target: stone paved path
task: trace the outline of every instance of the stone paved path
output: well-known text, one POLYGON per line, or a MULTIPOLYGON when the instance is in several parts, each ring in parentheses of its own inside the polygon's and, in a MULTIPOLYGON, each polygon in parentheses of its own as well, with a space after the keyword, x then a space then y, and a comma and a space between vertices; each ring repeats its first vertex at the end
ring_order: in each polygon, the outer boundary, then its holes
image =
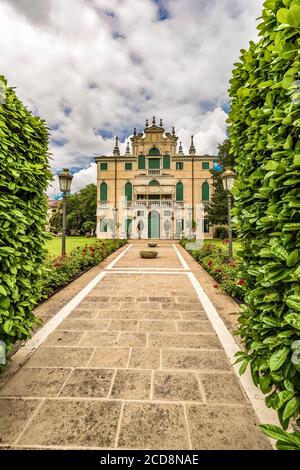
MULTIPOLYGON (((258 420, 246 397, 208 318, 188 275, 188 266, 182 264, 172 243, 160 243, 158 260, 141 260, 138 251, 146 247, 146 243, 136 243, 110 268, 106 269, 106 274, 88 295, 48 337, 24 365, 0 390, 0 445, 15 448, 77 448, 196 449, 271 449, 270 445, 257 427, 258 420)), ((184 257, 184 250, 177 247, 184 257)))

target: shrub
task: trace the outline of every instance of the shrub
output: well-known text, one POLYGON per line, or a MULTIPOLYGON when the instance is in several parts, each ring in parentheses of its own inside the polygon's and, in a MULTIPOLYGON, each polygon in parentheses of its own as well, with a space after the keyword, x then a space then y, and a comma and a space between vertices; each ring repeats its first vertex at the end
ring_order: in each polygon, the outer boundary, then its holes
POLYGON ((215 229, 215 238, 218 238, 223 239, 227 237, 228 237, 228 229, 226 227, 218 226, 215 229))
POLYGON ((233 212, 243 243, 242 259, 243 263, 243 277, 246 281, 246 297, 247 307, 240 318, 240 334, 243 338, 246 352, 240 353, 241 373, 250 364, 253 381, 267 395, 266 404, 277 411, 282 427, 286 429, 291 418, 296 418, 300 409, 300 365, 294 354, 299 345, 300 327, 300 211, 300 145, 299 136, 300 116, 299 83, 300 7, 299 0, 268 0, 264 2, 263 21, 258 27, 261 38, 257 44, 251 42, 248 50, 243 50, 240 60, 233 72, 230 93, 232 100, 230 116, 230 138, 237 163, 236 169, 238 176, 235 186, 235 207, 233 212))
POLYGON ((66 285, 77 275, 81 273, 88 268, 97 265, 105 258, 125 244, 127 240, 100 240, 91 245, 85 245, 83 248, 79 247, 72 251, 64 257, 60 256, 56 257, 49 257, 46 264, 45 274, 41 281, 41 299, 47 297, 56 290, 66 285))
MULTIPOLYGON (((214 243, 204 244, 203 249, 193 250, 190 253, 197 262, 218 282, 218 286, 216 283, 214 286, 219 288, 239 301, 243 301, 244 297, 245 282, 241 277, 238 263, 234 259, 229 263, 227 252, 222 248, 217 247, 214 243)), ((186 246, 186 241, 182 241, 182 246, 186 246)))
MULTIPOLYGON (((0 339, 5 341, 7 351, 12 351, 14 341, 28 338, 35 319, 32 311, 40 295, 40 288, 37 281, 41 274, 41 269, 45 255, 44 244, 46 236, 44 229, 47 217, 47 201, 45 192, 52 176, 48 168, 48 134, 45 122, 30 113, 23 105, 11 88, 5 88, 5 98, 0 106, 0 163, 1 167, 0 180, 1 195, 0 204, 0 339)), ((6 85, 5 77, 0 77, 0 81, 6 85)))

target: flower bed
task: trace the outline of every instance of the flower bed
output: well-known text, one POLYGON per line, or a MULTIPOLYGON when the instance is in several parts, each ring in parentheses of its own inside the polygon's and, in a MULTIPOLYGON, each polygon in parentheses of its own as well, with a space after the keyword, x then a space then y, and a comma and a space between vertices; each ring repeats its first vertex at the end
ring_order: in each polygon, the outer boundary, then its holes
POLYGON ((97 241, 93 244, 82 247, 77 247, 64 257, 49 257, 46 263, 44 275, 41 281, 42 287, 41 301, 53 294, 56 290, 65 286, 76 277, 88 269, 98 264, 108 256, 126 243, 126 240, 100 240, 102 241, 97 241))
MULTIPOLYGON (((236 260, 229 261, 226 248, 227 242, 223 241, 224 248, 222 248, 213 243, 205 244, 201 249, 189 251, 193 258, 218 282, 212 286, 218 288, 227 293, 237 300, 243 302, 245 290, 244 286, 245 281, 241 278, 239 266, 236 260)), ((189 240, 181 240, 181 245, 185 248, 189 240)))

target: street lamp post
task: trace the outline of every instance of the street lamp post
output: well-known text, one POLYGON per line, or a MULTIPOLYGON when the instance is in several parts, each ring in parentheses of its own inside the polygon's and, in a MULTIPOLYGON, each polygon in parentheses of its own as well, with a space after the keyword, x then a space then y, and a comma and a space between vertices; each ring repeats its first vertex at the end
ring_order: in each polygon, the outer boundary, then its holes
POLYGON ((189 221, 189 239, 192 239, 193 238, 192 234, 193 228, 192 218, 193 212, 193 207, 188 207, 189 221))
POLYGON ((66 195, 70 192, 71 186, 71 184, 73 177, 69 172, 69 168, 64 168, 62 172, 58 174, 60 191, 62 192, 63 196, 63 201, 62 222, 62 256, 65 256, 66 252, 66 240, 65 242, 66 234, 66 195))
POLYGON ((232 235, 231 213, 231 205, 232 207, 231 200, 231 195, 230 191, 231 191, 234 183, 235 173, 227 167, 222 175, 222 180, 224 189, 228 192, 227 196, 228 206, 228 239, 229 257, 229 261, 231 261, 233 257, 232 235))
POLYGON ((113 209, 113 231, 112 238, 115 239, 116 239, 117 235, 117 209, 115 206, 113 209))

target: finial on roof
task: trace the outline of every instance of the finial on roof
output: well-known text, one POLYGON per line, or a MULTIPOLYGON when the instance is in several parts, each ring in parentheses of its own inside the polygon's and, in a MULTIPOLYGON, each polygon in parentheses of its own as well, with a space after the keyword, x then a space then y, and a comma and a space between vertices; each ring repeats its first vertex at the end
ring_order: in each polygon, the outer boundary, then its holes
POLYGON ((182 154, 183 154, 182 142, 180 140, 179 148, 179 152, 177 153, 182 154))
POLYGON ((162 127, 163 127, 163 125, 162 118, 160 118, 159 126, 162 127))
POLYGON ((156 121, 154 116, 153 115, 152 124, 155 125, 156 121))
POLYGON ((190 154, 195 154, 196 152, 195 145, 194 147, 193 135, 191 135, 191 144, 189 150, 189 154, 192 155, 190 154))
POLYGON ((172 135, 175 136, 175 128, 173 125, 172 130, 172 135))
POLYGON ((115 142, 115 146, 113 150, 113 154, 116 155, 120 155, 119 142, 119 138, 117 135, 115 142))
POLYGON ((135 126, 134 128, 133 134, 135 137, 137 133, 136 128, 135 126))
POLYGON ((148 127, 149 125, 148 119, 146 119, 146 123, 145 126, 148 127))
POLYGON ((130 153, 129 141, 127 141, 126 149, 125 154, 127 155, 131 154, 130 153))

